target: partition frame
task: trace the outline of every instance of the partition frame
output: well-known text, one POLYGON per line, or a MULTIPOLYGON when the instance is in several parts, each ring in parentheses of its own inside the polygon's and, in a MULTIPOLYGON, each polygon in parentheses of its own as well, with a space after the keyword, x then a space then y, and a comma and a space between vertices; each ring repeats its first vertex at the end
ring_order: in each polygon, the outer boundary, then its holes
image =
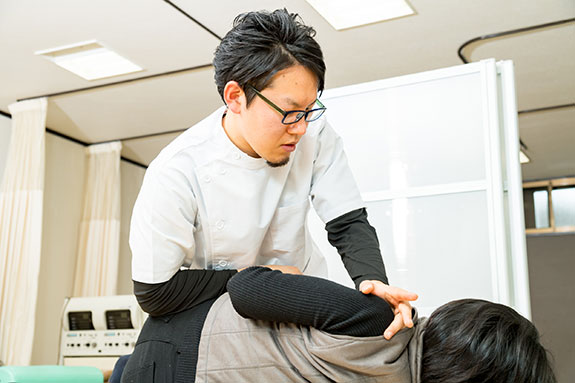
POLYGON ((371 202, 436 195, 482 191, 486 193, 491 273, 491 289, 496 301, 513 307, 529 319, 531 315, 530 310, 524 223, 523 218, 520 168, 518 154, 517 115, 513 74, 513 65, 511 61, 496 62, 493 58, 475 63, 344 87, 325 91, 322 100, 327 102, 331 99, 419 83, 478 73, 481 79, 481 94, 485 156, 485 179, 419 187, 408 187, 403 190, 382 190, 361 193, 364 201, 371 202), (508 193, 510 205, 505 207, 505 193, 508 193), (505 222, 509 216, 509 225, 505 222))

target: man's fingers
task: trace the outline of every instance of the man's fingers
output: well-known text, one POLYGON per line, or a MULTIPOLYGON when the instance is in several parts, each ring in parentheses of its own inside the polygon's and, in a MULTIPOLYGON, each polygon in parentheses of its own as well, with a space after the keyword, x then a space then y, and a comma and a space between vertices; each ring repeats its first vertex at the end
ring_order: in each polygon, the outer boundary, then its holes
POLYGON ((263 267, 267 267, 273 270, 277 270, 287 274, 298 274, 298 275, 302 274, 298 267, 285 265, 266 265, 263 267))
POLYGON ((397 310, 398 310, 402 317, 404 323, 406 327, 413 328, 412 311, 411 305, 407 302, 401 302, 399 305, 397 310))
POLYGON ((364 281, 360 285, 360 291, 365 294, 369 294, 373 292, 374 288, 374 287, 373 283, 364 281))
POLYGON ((403 320, 401 313, 397 313, 395 316, 393 321, 384 332, 384 338, 388 340, 389 340, 400 330, 404 327, 403 320))
POLYGON ((413 301, 417 299, 418 295, 398 287, 392 286, 387 285, 379 281, 363 281, 360 286, 360 290, 364 293, 369 293, 376 295, 384 299, 394 307, 401 301, 413 301), (369 292, 367 292, 363 289, 364 285, 369 285, 367 284, 371 285, 369 292))
POLYGON ((389 288, 388 295, 389 295, 393 296, 396 300, 401 301, 413 301, 417 299, 418 295, 416 294, 400 288, 392 286, 389 286, 389 288))
POLYGON ((411 305, 409 302, 417 299, 418 295, 403 289, 385 284, 380 281, 368 280, 362 282, 360 285, 360 291, 365 294, 373 294, 385 300, 392 308, 395 316, 392 322, 384 333, 384 337, 389 340, 399 331, 405 327, 412 328, 414 324, 412 318, 412 310, 411 305))
POLYGON ((394 308, 396 308, 399 304, 400 302, 393 296, 389 294, 385 294, 383 297, 385 301, 389 304, 394 308))

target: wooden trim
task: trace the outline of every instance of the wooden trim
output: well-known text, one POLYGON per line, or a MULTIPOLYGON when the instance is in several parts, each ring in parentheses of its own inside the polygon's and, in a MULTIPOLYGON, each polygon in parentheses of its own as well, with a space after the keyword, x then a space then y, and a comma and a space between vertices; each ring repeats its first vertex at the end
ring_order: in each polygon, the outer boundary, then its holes
POLYGON ((526 234, 538 234, 549 233, 553 233, 554 231, 554 229, 550 227, 548 228, 542 228, 530 229, 526 229, 526 234))
POLYGON ((574 232, 575 234, 575 226, 561 226, 555 228, 555 232, 565 233, 570 232, 574 232))
POLYGON ((571 177, 569 178, 565 178, 555 179, 551 180, 551 185, 555 187, 569 186, 574 185, 575 187, 575 177, 571 177))
POLYGON ((525 232, 527 234, 539 234, 560 233, 575 233, 575 226, 560 226, 562 227, 548 228, 526 229, 525 232))
POLYGON ((548 193, 548 209, 549 225, 551 228, 555 228, 555 220, 552 202, 552 192, 553 188, 550 182, 547 189, 548 193))
POLYGON ((522 184, 524 189, 536 188, 543 187, 549 185, 556 187, 568 186, 575 185, 575 177, 563 177, 565 178, 560 178, 545 180, 525 182, 522 184))
POLYGON ((545 181, 539 181, 527 182, 523 183, 523 189, 527 189, 544 187, 549 185, 550 183, 549 179, 545 181))

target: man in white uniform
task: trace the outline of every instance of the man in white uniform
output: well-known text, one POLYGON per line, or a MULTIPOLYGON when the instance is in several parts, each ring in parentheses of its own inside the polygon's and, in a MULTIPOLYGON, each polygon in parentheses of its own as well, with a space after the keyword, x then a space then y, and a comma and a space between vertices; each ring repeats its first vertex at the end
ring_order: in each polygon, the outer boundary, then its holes
POLYGON ((215 52, 214 62, 216 83, 225 105, 181 135, 164 149, 149 167, 133 211, 130 238, 135 293, 142 307, 153 316, 177 313, 194 307, 225 292, 226 281, 240 269, 254 265, 264 265, 281 270, 294 270, 313 275, 326 276, 324 259, 310 237, 305 224, 310 202, 326 226, 329 241, 337 248, 350 275, 361 292, 382 296, 394 309, 396 318, 384 334, 388 338, 405 326, 412 327, 410 300, 416 299, 416 295, 388 285, 375 231, 369 224, 363 202, 347 163, 342 143, 325 118, 325 108, 317 98, 324 88, 325 65, 320 47, 313 38, 315 31, 301 23, 299 17, 284 10, 272 12, 252 12, 240 15, 215 52))

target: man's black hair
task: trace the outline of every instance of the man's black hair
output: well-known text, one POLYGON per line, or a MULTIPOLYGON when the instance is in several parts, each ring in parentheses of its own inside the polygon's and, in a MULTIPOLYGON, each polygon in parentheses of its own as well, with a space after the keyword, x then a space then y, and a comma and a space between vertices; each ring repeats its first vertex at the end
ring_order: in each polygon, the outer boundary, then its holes
POLYGON ((248 106, 256 95, 247 85, 253 86, 259 90, 265 89, 270 83, 273 76, 279 71, 299 64, 310 70, 316 77, 318 81, 318 91, 322 92, 324 88, 325 64, 320 46, 314 39, 315 31, 312 27, 304 25, 300 17, 296 14, 290 14, 285 8, 270 12, 265 11, 244 13, 237 16, 233 23, 233 27, 224 37, 216 49, 213 64, 215 68, 215 79, 218 90, 222 99, 225 85, 230 81, 236 81, 245 90, 248 106))
POLYGON ((546 351, 540 343, 538 331, 532 323, 507 306, 477 299, 465 299, 451 302, 440 307, 431 315, 423 337, 423 349, 421 381, 425 383, 500 382, 547 383, 555 383, 556 379, 549 362, 546 351))

